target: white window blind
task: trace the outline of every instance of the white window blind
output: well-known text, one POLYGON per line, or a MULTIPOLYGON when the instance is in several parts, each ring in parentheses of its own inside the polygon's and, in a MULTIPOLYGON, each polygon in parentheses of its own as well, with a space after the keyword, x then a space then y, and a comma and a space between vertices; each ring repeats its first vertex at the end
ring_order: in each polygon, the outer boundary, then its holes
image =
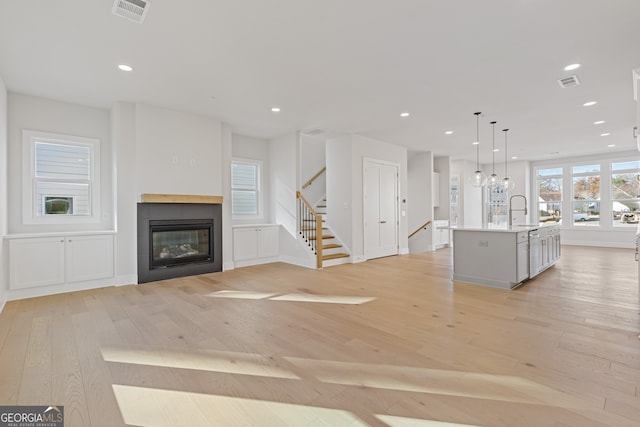
POLYGON ((258 162, 244 161, 232 161, 232 214, 238 216, 258 216, 260 212, 260 199, 259 195, 260 187, 260 166, 258 162))
POLYGON ((89 147, 58 144, 43 142, 35 142, 35 169, 36 215, 60 214, 75 215, 90 215, 90 168, 91 152, 89 147), (65 205, 69 208, 65 210, 60 207, 65 205))

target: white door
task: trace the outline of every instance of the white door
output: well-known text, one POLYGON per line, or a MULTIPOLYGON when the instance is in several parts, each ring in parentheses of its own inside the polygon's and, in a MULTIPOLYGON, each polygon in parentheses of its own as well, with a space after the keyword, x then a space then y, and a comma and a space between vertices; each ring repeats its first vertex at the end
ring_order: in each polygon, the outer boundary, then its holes
POLYGON ((369 160, 365 160, 364 167, 364 231, 365 257, 369 259, 399 254, 398 253, 398 166, 369 160))

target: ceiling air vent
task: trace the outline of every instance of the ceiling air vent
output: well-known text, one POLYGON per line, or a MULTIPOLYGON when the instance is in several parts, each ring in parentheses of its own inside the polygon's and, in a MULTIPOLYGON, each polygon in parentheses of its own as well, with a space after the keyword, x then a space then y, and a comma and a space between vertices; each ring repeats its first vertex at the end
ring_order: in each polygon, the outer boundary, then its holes
POLYGON ((114 0, 112 13, 138 23, 142 23, 146 16, 151 3, 146 0, 114 0))
POLYGON ((579 85, 580 83, 577 76, 575 75, 570 75, 572 76, 567 76, 562 78, 558 80, 559 85, 563 88, 566 88, 579 85))

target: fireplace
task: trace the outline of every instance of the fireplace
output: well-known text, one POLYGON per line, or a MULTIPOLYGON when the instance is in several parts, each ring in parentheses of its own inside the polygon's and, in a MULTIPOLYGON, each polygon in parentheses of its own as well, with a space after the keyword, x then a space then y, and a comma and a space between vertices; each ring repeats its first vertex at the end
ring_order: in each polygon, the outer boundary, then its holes
POLYGON ((213 219, 208 220, 168 220, 150 221, 150 269, 165 268, 185 264, 201 262, 209 262, 213 257, 213 219))
POLYGON ((138 282, 142 283, 178 277, 222 271, 222 245, 221 204, 174 203, 138 203, 138 282))

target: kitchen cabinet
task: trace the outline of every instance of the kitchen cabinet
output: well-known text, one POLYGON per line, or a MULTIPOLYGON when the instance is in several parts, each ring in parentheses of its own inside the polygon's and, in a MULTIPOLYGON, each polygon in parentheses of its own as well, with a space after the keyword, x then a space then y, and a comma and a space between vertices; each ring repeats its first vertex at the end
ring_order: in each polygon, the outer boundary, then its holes
POLYGON ((434 250, 445 247, 449 245, 449 237, 450 231, 448 227, 450 222, 447 220, 433 220, 432 235, 433 238, 432 243, 434 250))
POLYGON ((21 237, 17 238, 9 237, 10 289, 22 289, 107 278, 114 276, 113 236, 109 234, 75 234, 73 235, 51 235, 39 237, 21 237))
POLYGON ((279 233, 280 229, 279 225, 262 225, 254 226, 236 226, 233 231, 234 239, 233 243, 234 247, 234 262, 239 266, 257 264, 276 261, 279 256, 279 233))
POLYGON ((536 227, 532 226, 516 226, 500 228, 453 228, 454 273, 453 277, 454 281, 490 286, 505 289, 513 289, 523 282, 554 264, 560 256, 559 245, 559 228, 555 226, 536 227))

